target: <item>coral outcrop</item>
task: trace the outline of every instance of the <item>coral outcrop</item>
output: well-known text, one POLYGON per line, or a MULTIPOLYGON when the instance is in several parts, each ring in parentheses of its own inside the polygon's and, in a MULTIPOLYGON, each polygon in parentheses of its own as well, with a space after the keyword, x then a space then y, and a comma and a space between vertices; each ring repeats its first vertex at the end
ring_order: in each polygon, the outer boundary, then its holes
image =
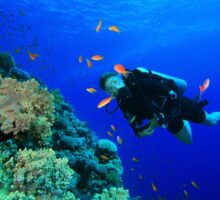
POLYGON ((60 199, 73 200, 78 198, 83 200, 100 199, 128 199, 129 194, 128 191, 123 189, 122 178, 121 178, 123 171, 122 163, 117 153, 117 146, 112 142, 108 140, 99 140, 95 132, 91 130, 86 122, 81 121, 77 118, 71 105, 66 102, 58 90, 50 91, 39 81, 35 79, 30 75, 15 66, 11 70, 6 73, 7 67, 1 68, 1 59, 0 66, 2 73, 0 80, 0 142, 0 182, 0 199, 8 200, 19 199, 31 200, 34 198, 39 199, 60 199))

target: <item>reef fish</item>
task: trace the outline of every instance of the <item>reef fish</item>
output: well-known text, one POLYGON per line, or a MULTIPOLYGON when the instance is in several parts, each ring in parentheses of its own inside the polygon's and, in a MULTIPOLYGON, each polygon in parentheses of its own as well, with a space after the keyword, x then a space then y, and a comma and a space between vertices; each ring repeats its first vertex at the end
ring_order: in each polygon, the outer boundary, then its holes
POLYGON ((40 54, 34 53, 33 53, 30 51, 28 51, 29 57, 32 58, 30 59, 34 61, 39 55, 40 54))
POLYGON ((86 59, 87 63, 87 66, 90 68, 92 68, 92 62, 88 59, 86 59))
POLYGON ((119 64, 115 64, 117 65, 114 65, 114 69, 117 73, 122 74, 126 77, 126 76, 128 73, 132 73, 133 72, 126 71, 126 70, 123 65, 119 64))
POLYGON ((90 58, 95 61, 99 61, 104 59, 104 57, 100 55, 95 55, 90 58))
POLYGON ((155 184, 153 183, 151 183, 152 188, 155 193, 157 190, 157 188, 155 184))
POLYGON ((118 32, 119 34, 120 31, 118 27, 116 26, 111 26, 107 29, 111 31, 118 32))
POLYGON ((143 177, 140 173, 139 175, 139 179, 142 180, 143 178, 143 177))
POLYGON ((202 93, 209 87, 210 83, 210 79, 208 77, 204 82, 202 86, 201 85, 199 86, 200 90, 200 93, 202 93))
POLYGON ((114 125, 112 123, 111 128, 114 132, 116 132, 116 129, 114 125))
POLYGON ((83 57, 81 56, 79 56, 79 63, 82 63, 83 59, 83 57))
POLYGON ((191 181, 192 186, 196 188, 196 189, 200 189, 199 188, 198 184, 194 181, 191 181))
POLYGON ((184 189, 184 194, 188 200, 189 197, 188 192, 185 190, 184 189))
POLYGON ((139 159, 135 157, 132 157, 132 160, 135 162, 139 162, 139 159))
POLYGON ((124 143, 123 142, 121 137, 119 136, 117 136, 117 142, 120 144, 124 143))
POLYGON ((97 107, 100 108, 108 104, 109 102, 110 104, 110 100, 111 101, 113 97, 111 96, 109 97, 108 97, 104 99, 99 103, 97 107))
POLYGON ((107 161, 111 159, 105 155, 100 155, 100 157, 101 159, 107 161))
POLYGON ((96 28, 96 32, 99 32, 102 25, 102 20, 101 18, 96 28))
POLYGON ((87 88, 86 91, 90 93, 95 93, 96 91, 96 89, 92 88, 87 88))
POLYGON ((107 134, 111 137, 113 137, 113 134, 109 131, 107 131, 107 134))

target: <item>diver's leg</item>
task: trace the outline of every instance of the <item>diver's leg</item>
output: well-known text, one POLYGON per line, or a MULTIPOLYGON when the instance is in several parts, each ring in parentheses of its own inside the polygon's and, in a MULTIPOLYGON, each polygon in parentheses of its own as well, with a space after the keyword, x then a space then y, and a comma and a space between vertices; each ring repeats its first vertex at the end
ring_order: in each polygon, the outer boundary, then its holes
POLYGON ((216 124, 220 123, 220 112, 213 112, 209 114, 210 113, 205 112, 205 119, 202 123, 202 124, 210 126, 216 125, 216 124))
POLYGON ((183 125, 182 129, 178 132, 173 135, 175 136, 181 141, 187 144, 191 144, 192 142, 192 134, 190 125, 188 121, 184 120, 183 121, 183 125))

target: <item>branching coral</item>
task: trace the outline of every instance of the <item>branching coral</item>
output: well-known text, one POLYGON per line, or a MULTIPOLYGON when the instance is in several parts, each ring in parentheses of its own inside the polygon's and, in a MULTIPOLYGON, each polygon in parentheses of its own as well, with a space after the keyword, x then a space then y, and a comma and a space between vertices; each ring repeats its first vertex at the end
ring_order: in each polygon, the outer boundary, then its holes
POLYGON ((65 199, 69 199, 66 197, 74 196, 72 193, 67 191, 69 184, 74 175, 76 179, 76 174, 68 165, 68 161, 66 158, 58 159, 56 158, 55 153, 52 149, 43 149, 36 151, 24 149, 25 150, 19 150, 18 154, 10 159, 6 164, 8 168, 13 169, 13 181, 10 190, 15 191, 23 192, 28 195, 33 195, 42 199, 65 199))
POLYGON ((48 139, 52 134, 50 127, 52 126, 54 119, 54 112, 53 95, 48 92, 46 88, 41 88, 38 82, 33 79, 24 82, 20 82, 15 79, 9 78, 4 78, 0 77, 0 116, 1 130, 6 134, 13 132, 14 136, 21 139, 28 136, 23 134, 31 129, 35 130, 35 134, 31 135, 46 145, 48 139), (40 126, 43 125, 43 128, 40 126))
POLYGON ((129 198, 129 191, 124 189, 120 187, 121 188, 117 188, 113 187, 114 188, 110 188, 110 190, 108 190, 104 189, 102 193, 103 194, 95 194, 95 197, 94 195, 93 200, 128 200, 129 198))

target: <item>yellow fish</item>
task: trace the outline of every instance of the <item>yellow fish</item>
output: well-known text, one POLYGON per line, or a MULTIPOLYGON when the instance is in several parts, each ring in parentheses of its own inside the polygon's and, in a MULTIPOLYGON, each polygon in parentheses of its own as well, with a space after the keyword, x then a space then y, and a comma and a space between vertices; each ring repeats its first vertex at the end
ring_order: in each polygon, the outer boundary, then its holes
POLYGON ((184 194, 188 200, 189 197, 188 192, 185 190, 184 189, 184 194))
POLYGON ((116 26, 111 26, 107 29, 111 31, 118 32, 119 34, 120 31, 118 27, 116 26))
POLYGON ((95 93, 96 91, 96 89, 92 88, 87 88, 86 91, 90 93, 95 93))
POLYGON ((86 59, 87 63, 87 66, 90 68, 92 68, 92 62, 88 59, 86 59))
POLYGON ((124 143, 123 142, 121 137, 119 136, 117 136, 117 142, 120 144, 124 143))
POLYGON ((96 28, 96 32, 99 32, 102 25, 102 19, 101 19, 98 24, 96 28))
POLYGON ((135 169, 134 168, 130 168, 130 171, 134 171, 135 169))
POLYGON ((107 134, 111 137, 113 137, 113 134, 109 131, 107 131, 107 134))
POLYGON ((191 181, 192 186, 196 188, 196 189, 200 189, 199 188, 198 184, 194 181, 191 181))
POLYGON ((111 129, 115 132, 116 132, 116 129, 114 125, 111 125, 111 129))
POLYGON ((141 175, 139 175, 139 179, 142 180, 143 178, 143 176, 141 175))
POLYGON ((156 186, 153 182, 151 185, 154 192, 158 191, 157 190, 156 186))
POLYGON ((132 160, 135 162, 139 162, 139 159, 135 157, 132 157, 132 160))
POLYGON ((83 59, 83 57, 81 56, 79 56, 79 63, 82 63, 83 59))
POLYGON ((111 96, 109 97, 104 99, 99 103, 97 107, 100 108, 108 104, 109 102, 110 104, 110 100, 111 101, 113 97, 111 96))
POLYGON ((104 59, 104 57, 100 55, 95 55, 90 58, 95 61, 99 61, 104 59))

